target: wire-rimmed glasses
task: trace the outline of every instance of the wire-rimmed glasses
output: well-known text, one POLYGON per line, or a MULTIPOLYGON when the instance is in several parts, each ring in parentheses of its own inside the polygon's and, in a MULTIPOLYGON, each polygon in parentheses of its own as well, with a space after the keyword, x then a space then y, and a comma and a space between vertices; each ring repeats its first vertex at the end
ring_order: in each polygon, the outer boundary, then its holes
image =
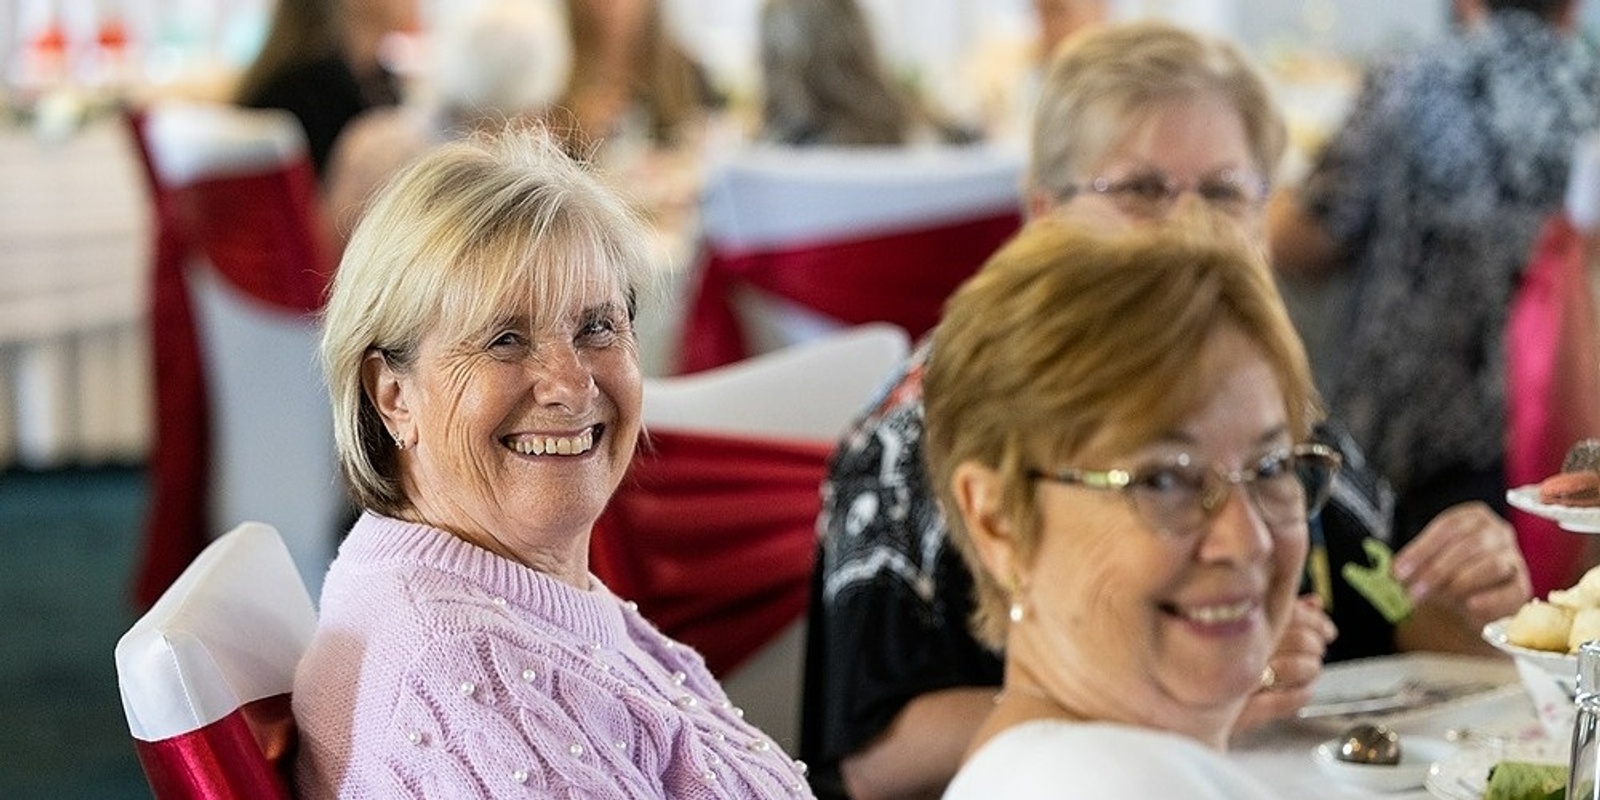
POLYGON ((1252 172, 1230 169, 1216 172, 1191 182, 1177 179, 1158 171, 1139 172, 1122 178, 1097 177, 1085 183, 1067 185, 1062 194, 1062 199, 1067 200, 1080 193, 1087 192, 1103 195, 1125 213, 1138 218, 1152 219, 1165 216, 1184 192, 1193 191, 1211 207, 1230 216, 1241 218, 1260 207, 1267 197, 1269 185, 1266 179, 1252 172))
POLYGON ((1270 453, 1244 469, 1226 470, 1216 465, 1197 465, 1186 454, 1164 464, 1132 470, 1105 470, 1065 469, 1056 471, 1030 470, 1028 478, 1122 493, 1149 527, 1170 536, 1183 536, 1203 529, 1212 515, 1222 507, 1234 486, 1242 486, 1267 525, 1277 530, 1304 523, 1319 512, 1329 496, 1334 475, 1342 462, 1337 452, 1323 444, 1307 443, 1270 453))

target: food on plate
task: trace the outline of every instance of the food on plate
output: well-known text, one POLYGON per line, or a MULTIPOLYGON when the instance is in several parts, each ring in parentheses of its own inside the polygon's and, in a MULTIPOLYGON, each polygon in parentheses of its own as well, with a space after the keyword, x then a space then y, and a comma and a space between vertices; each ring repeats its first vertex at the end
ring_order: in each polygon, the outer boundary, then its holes
POLYGON ((1561 472, 1600 471, 1600 439, 1588 438, 1575 443, 1567 452, 1561 468, 1561 472))
POLYGON ((1538 486, 1538 501, 1545 504, 1586 507, 1600 506, 1600 473, 1591 469, 1571 472, 1562 472, 1545 479, 1538 486))
POLYGON ((1600 639, 1600 566, 1589 569, 1578 582, 1569 588, 1550 590, 1546 600, 1534 599, 1527 602, 1505 622, 1504 633, 1507 642, 1520 647, 1551 652, 1575 652, 1583 642, 1600 639))
POLYGON ((1566 647, 1569 652, 1576 652, 1583 643, 1594 640, 1600 639, 1600 607, 1590 607, 1577 610, 1573 616, 1571 629, 1568 636, 1566 647))
POLYGON ((1514 645, 1538 650, 1563 651, 1568 650, 1574 614, 1574 610, 1565 606, 1534 599, 1523 605, 1512 617, 1506 627, 1506 639, 1514 645))
POLYGON ((1501 761, 1491 767, 1482 800, 1562 800, 1565 795, 1567 769, 1564 765, 1506 761, 1501 761))
POLYGON ((1600 606, 1600 569, 1590 569, 1578 582, 1568 589, 1556 589, 1548 593, 1549 602, 1575 610, 1592 607, 1600 606))

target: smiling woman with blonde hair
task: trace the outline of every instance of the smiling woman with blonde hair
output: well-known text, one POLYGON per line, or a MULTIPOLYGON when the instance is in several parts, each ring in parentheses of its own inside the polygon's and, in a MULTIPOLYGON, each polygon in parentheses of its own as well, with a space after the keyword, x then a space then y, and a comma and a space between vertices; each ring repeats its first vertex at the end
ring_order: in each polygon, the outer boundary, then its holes
POLYGON ((641 430, 641 382, 632 313, 646 276, 650 241, 640 220, 544 132, 512 133, 443 144, 406 168, 376 199, 346 248, 327 308, 322 353, 334 410, 336 443, 348 482, 364 512, 344 541, 323 585, 317 630, 297 670, 293 699, 300 730, 297 775, 299 797, 696 797, 710 786, 738 797, 808 797, 802 769, 733 707, 697 653, 663 635, 588 572, 592 527, 627 470, 641 430))

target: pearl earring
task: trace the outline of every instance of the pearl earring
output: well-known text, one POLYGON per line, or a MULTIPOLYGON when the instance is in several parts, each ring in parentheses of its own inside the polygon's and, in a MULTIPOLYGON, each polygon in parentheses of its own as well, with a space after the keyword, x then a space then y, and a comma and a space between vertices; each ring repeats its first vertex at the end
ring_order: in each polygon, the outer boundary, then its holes
POLYGON ((1005 582, 1005 587, 1012 600, 1008 610, 1008 618, 1013 623, 1020 623, 1026 618, 1026 610, 1021 597, 1022 588, 1016 576, 1012 573, 1005 582))

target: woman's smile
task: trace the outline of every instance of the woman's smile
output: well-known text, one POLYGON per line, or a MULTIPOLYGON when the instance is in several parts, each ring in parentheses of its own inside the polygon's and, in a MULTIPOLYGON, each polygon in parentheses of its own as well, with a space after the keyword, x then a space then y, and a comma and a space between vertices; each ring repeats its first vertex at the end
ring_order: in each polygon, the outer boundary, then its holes
POLYGON ((509 449, 523 456, 566 456, 583 455, 592 451, 604 432, 604 424, 594 424, 575 434, 563 435, 539 434, 513 434, 503 438, 502 443, 509 449))

